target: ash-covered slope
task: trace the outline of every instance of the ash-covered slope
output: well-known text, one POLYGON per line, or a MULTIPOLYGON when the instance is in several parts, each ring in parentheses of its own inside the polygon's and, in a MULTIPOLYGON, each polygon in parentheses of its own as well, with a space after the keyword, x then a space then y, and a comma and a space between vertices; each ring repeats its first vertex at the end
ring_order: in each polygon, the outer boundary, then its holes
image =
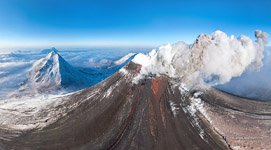
POLYGON ((90 79, 84 73, 79 70, 78 70, 72 66, 61 57, 55 48, 52 48, 51 52, 44 58, 41 59, 35 62, 30 72, 30 76, 28 80, 25 85, 21 88, 21 90, 30 89, 35 89, 39 92, 43 92, 57 90, 62 88, 66 89, 71 88, 76 89, 80 89, 88 86, 92 83, 90 79))
POLYGON ((17 127, 20 124, 35 124, 34 129, 21 130, 7 125, 4 127, 0 125, 0 148, 5 149, 107 149, 188 149, 195 148, 207 149, 216 148, 214 149, 228 148, 221 138, 207 126, 204 126, 206 130, 202 134, 202 129, 197 127, 190 116, 180 109, 176 115, 172 110, 172 103, 181 102, 182 98, 178 89, 173 86, 166 77, 162 77, 154 79, 144 80, 139 84, 132 84, 133 78, 137 75, 140 70, 140 66, 132 62, 124 68, 103 82, 89 89, 62 98, 62 102, 55 106, 49 106, 40 112, 36 113, 35 117, 30 121, 26 119, 28 117, 22 116, 21 118, 13 117, 12 121, 17 123, 17 127), (44 127, 47 122, 49 124, 44 127))

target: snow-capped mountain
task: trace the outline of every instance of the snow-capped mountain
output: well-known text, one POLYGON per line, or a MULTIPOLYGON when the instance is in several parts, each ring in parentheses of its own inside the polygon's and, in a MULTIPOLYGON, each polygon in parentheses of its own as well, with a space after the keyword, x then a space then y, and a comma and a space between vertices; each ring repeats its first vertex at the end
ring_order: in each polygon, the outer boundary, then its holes
POLYGON ((52 48, 51 52, 44 58, 41 59, 35 62, 32 67, 29 74, 29 78, 23 86, 22 86, 21 90, 31 89, 36 90, 39 92, 45 92, 54 90, 58 89, 67 88, 78 89, 86 87, 90 85, 91 84, 91 80, 84 73, 77 69, 72 66, 61 57, 55 48, 52 48))
POLYGON ((135 53, 128 53, 128 54, 115 61, 114 62, 115 65, 120 65, 124 63, 128 60, 134 56, 135 56, 135 53))
POLYGON ((137 54, 135 53, 129 53, 123 56, 118 59, 112 58, 95 59, 92 59, 94 58, 89 59, 89 66, 98 68, 101 67, 106 67, 111 68, 117 66, 122 66, 126 64, 137 54))

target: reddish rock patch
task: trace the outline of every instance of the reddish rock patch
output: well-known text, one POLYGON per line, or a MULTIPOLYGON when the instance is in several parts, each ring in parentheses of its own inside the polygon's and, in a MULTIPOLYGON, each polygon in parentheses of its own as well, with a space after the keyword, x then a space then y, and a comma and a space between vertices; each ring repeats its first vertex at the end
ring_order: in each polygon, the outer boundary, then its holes
POLYGON ((158 95, 159 90, 160 86, 159 88, 160 83, 160 79, 156 79, 152 80, 152 88, 151 86, 153 94, 156 96, 158 95))
POLYGON ((153 95, 154 96, 156 100, 160 100, 162 95, 162 94, 166 88, 167 82, 165 79, 166 78, 161 77, 157 77, 157 78, 151 80, 151 88, 153 95))

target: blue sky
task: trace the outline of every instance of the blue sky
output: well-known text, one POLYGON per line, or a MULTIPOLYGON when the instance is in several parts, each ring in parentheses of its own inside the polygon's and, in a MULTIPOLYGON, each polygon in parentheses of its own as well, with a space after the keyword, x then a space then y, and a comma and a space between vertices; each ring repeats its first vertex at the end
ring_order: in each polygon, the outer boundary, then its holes
POLYGON ((271 1, 267 0, 211 0, 207 1, 201 0, 128 0, 32 0, 0 0, 0 48, 11 47, 49 47, 53 46, 104 47, 118 46, 123 47, 147 47, 158 46, 165 43, 171 43, 182 40, 191 43, 199 33, 210 33, 218 29, 230 34, 238 35, 243 34, 253 37, 253 33, 255 29, 261 29, 271 34, 271 1))

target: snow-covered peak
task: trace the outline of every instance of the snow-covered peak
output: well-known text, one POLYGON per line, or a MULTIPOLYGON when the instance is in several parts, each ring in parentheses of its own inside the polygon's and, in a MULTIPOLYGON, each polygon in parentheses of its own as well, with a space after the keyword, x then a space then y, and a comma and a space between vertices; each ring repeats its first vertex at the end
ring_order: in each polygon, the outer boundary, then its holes
POLYGON ((40 92, 53 90, 70 87, 77 88, 87 87, 87 86, 91 84, 91 80, 84 74, 83 73, 72 66, 61 57, 55 48, 52 48, 52 51, 45 57, 35 62, 32 67, 30 72, 30 76, 27 82, 27 85, 22 88, 26 89, 24 88, 36 89, 40 92))
POLYGON ((45 84, 49 84, 53 82, 57 85, 60 85, 61 83, 60 65, 65 65, 67 64, 65 60, 54 50, 52 50, 46 57, 41 59, 34 63, 30 73, 30 80, 31 82, 44 85, 45 84))
POLYGON ((130 53, 124 56, 118 60, 113 63, 116 65, 120 65, 124 63, 130 58, 136 54, 134 53, 130 53))
POLYGON ((227 36, 227 34, 221 31, 216 31, 210 35, 204 34, 199 35, 193 44, 190 45, 183 42, 178 42, 174 44, 169 44, 161 46, 158 50, 152 50, 148 55, 140 54, 136 55, 132 61, 143 66, 142 67, 140 73, 134 80, 135 83, 142 78, 150 74, 155 75, 159 75, 163 74, 173 78, 177 78, 191 85, 199 83, 220 84, 230 81, 232 77, 240 76, 242 73, 248 69, 257 69, 262 66, 262 62, 264 46, 264 41, 266 41, 267 35, 265 32, 260 31, 256 31, 255 35, 257 39, 255 42, 248 37, 242 35, 236 39, 234 36, 227 36))

